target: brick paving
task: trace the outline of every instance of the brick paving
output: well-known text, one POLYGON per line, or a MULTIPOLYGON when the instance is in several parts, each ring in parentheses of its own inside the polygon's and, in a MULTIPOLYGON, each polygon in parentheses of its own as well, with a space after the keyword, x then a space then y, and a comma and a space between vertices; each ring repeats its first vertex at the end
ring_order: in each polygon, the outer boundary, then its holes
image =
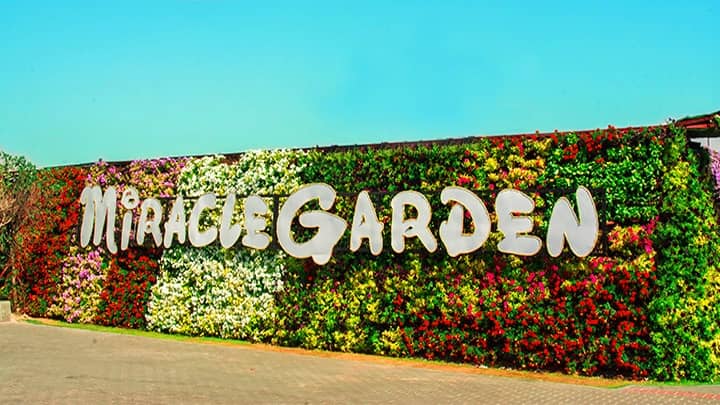
POLYGON ((64 403, 81 404, 110 403, 213 403, 364 404, 368 403, 415 404, 421 403, 528 404, 546 403, 555 404, 699 404, 720 403, 720 384, 687 387, 636 385, 613 389, 544 381, 534 379, 489 375, 452 368, 429 368, 398 361, 372 361, 361 357, 348 358, 263 349, 252 345, 227 345, 177 341, 29 324, 20 322, 0 323, 0 403, 64 403))

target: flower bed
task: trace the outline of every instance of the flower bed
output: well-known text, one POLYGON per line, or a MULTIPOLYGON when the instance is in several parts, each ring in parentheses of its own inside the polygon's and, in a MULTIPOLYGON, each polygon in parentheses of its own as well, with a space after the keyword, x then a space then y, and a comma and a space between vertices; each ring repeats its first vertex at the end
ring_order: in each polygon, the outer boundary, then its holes
MULTIPOLYGON (((89 322, 187 334, 237 338, 311 348, 427 358, 487 365, 633 378, 716 380, 720 369, 720 277, 716 263, 720 253, 716 216, 712 205, 715 183, 686 143, 683 129, 668 127, 515 137, 477 138, 458 143, 327 150, 250 152, 234 157, 217 156, 132 162, 125 165, 96 164, 90 167, 43 170, 38 186, 48 190, 37 204, 37 221, 21 231, 25 241, 15 294, 23 311, 78 322, 89 322), (398 191, 415 190, 427 195, 433 208, 430 228, 435 231, 451 210, 438 200, 441 188, 454 185, 470 189, 488 203, 495 224, 491 202, 502 188, 520 189, 534 199, 533 234, 545 235, 554 201, 584 185, 596 195, 601 223, 600 241, 590 256, 577 257, 567 249, 557 258, 546 253, 525 257, 501 253, 496 246, 503 236, 494 225, 486 243, 475 252, 453 258, 441 251, 431 253, 415 238, 410 238, 402 255, 385 248, 378 256, 365 249, 349 251, 350 235, 346 231, 329 263, 319 266, 311 259, 296 259, 275 248, 264 249, 178 246, 167 249, 146 244, 111 254, 98 247, 80 248, 77 239, 80 211, 79 196, 84 184, 136 188, 141 198, 183 196, 191 199, 209 191, 219 194, 218 209, 205 211, 199 220, 202 228, 218 224, 224 196, 233 191, 239 194, 286 195, 307 183, 328 183, 339 193, 332 211, 344 219, 352 218, 357 193, 369 190, 380 222, 385 226, 383 246, 390 246, 391 199, 398 191)), ((313 233, 292 222, 296 239, 307 240, 313 233)), ((266 199, 272 212, 284 197, 266 199)), ((232 217, 242 224, 241 202, 232 217)), ((317 209, 312 202, 303 209, 317 209)))

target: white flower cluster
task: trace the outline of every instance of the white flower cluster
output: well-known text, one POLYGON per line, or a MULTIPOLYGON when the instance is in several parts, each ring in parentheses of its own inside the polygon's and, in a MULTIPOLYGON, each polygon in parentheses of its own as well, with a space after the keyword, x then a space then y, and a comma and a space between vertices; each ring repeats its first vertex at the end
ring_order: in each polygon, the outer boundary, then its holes
POLYGON ((299 157, 306 152, 281 150, 267 151, 261 150, 247 152, 241 156, 239 160, 234 166, 237 170, 234 180, 234 186, 238 194, 243 195, 257 194, 255 195, 289 194, 302 184, 297 175, 304 167, 297 163, 299 157))
POLYGON ((288 194, 301 185, 298 174, 305 167, 297 160, 307 152, 286 150, 260 150, 249 151, 241 155, 237 161, 231 164, 226 163, 225 157, 221 155, 209 156, 191 160, 186 164, 179 177, 177 188, 177 193, 187 197, 196 197, 211 192, 220 195, 226 195, 230 189, 234 189, 238 195, 245 196, 253 194, 257 195, 288 194))
MULTIPOLYGON (((160 262, 161 270, 156 283, 152 288, 146 316, 148 329, 182 334, 216 336, 257 341, 263 340, 270 332, 276 317, 275 294, 282 290, 285 254, 274 249, 258 250, 238 246, 228 250, 214 245, 199 249, 189 246, 178 246, 165 251, 160 262)), ((234 189, 239 195, 258 194, 286 194, 301 184, 297 176, 303 168, 294 163, 301 151, 270 151, 248 152, 233 164, 227 164, 222 156, 205 157, 189 161, 180 175, 176 192, 187 197, 195 197, 210 191, 222 195, 234 189)), ((202 223, 217 222, 219 215, 214 213, 202 223)))
POLYGON ((190 160, 183 169, 179 176, 176 188, 176 194, 186 197, 197 197, 203 194, 211 192, 221 195, 226 195, 233 182, 236 171, 235 167, 225 163, 225 157, 220 155, 214 155, 190 160))
POLYGON ((178 247, 167 250, 160 262, 162 271, 152 291, 147 313, 148 329, 193 335, 219 336, 225 338, 246 339, 256 341, 262 340, 275 315, 274 294, 282 289, 282 261, 278 253, 272 254, 255 251, 226 250, 216 246, 201 249, 178 247))

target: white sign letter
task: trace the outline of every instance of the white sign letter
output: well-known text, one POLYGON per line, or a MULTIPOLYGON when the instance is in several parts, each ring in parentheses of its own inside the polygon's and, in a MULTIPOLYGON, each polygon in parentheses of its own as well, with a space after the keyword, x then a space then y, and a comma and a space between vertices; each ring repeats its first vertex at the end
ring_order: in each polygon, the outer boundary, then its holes
POLYGON ((533 223, 532 218, 525 216, 516 216, 512 213, 530 214, 534 209, 534 202, 529 196, 515 189, 504 189, 498 193, 495 204, 495 208, 498 220, 498 229, 503 233, 504 237, 498 244, 498 250, 504 253, 531 256, 536 254, 541 249, 541 240, 535 236, 531 235, 521 235, 521 233, 531 232, 533 228, 533 223))
POLYGON ((455 257, 461 254, 473 252, 482 246, 486 241, 489 236, 491 229, 490 218, 486 207, 482 200, 474 193, 462 187, 445 187, 441 193, 441 201, 444 205, 451 201, 456 203, 451 208, 448 220, 442 222, 439 229, 440 237, 448 253, 451 257, 455 257), (469 211, 475 229, 472 234, 463 233, 464 213, 464 208, 469 211))
POLYGON ((162 237, 160 227, 160 223, 162 219, 162 207, 159 201, 154 198, 147 198, 141 205, 141 211, 136 232, 136 240, 138 245, 142 246, 144 242, 145 233, 152 233, 156 248, 160 246, 162 242, 162 237), (147 218, 151 209, 153 212, 152 219, 147 218))
POLYGON ((262 250, 268 246, 271 240, 270 236, 264 232, 267 225, 267 219, 262 216, 267 213, 269 209, 265 201, 260 196, 248 196, 245 201, 244 213, 245 219, 245 226, 248 234, 243 237, 242 242, 244 246, 262 250))
POLYGON ((191 244, 196 247, 202 247, 210 244, 217 238, 217 228, 213 225, 206 230, 201 232, 199 229, 199 223, 202 212, 206 209, 214 209, 216 206, 216 196, 212 192, 199 197, 191 213, 188 226, 188 237, 191 244))
POLYGON ((576 199, 580 218, 579 221, 570 203, 566 197, 561 197, 555 204, 550 218, 546 240, 548 253, 553 257, 558 257, 562 252, 566 237, 571 250, 577 257, 585 257, 591 253, 597 241, 599 229, 599 223, 597 211, 590 191, 580 185, 576 191, 576 199))
POLYGON ((165 224, 164 247, 169 248, 171 247, 174 235, 177 235, 177 239, 180 244, 185 243, 186 235, 186 218, 184 206, 184 200, 182 196, 178 195, 172 206, 170 214, 165 224))
POLYGON ((430 231, 428 227, 431 217, 431 208, 429 202, 423 194, 415 191, 403 191, 394 196, 391 201, 392 213, 391 236, 391 244, 394 251, 400 253, 405 250, 405 237, 418 237, 429 252, 434 252, 437 248, 437 241, 430 231), (405 219, 405 206, 414 206, 417 211, 417 218, 405 219))
POLYGON ((362 243, 362 239, 366 238, 369 240, 370 250, 373 255, 379 255, 382 251, 383 246, 382 233, 384 226, 378 219, 374 206, 367 191, 361 191, 357 198, 351 230, 350 250, 354 252, 358 250, 362 243))
POLYGON ((128 186, 123 192, 121 199, 122 206, 128 211, 124 213, 121 234, 121 250, 126 250, 129 244, 130 234, 132 226, 133 213, 131 211, 139 205, 139 196, 137 191, 134 187, 128 186))
POLYGON ((228 193, 227 197, 223 206, 219 234, 221 245, 223 248, 228 249, 234 245, 240 236, 241 230, 241 226, 238 224, 232 224, 232 216, 234 211, 236 200, 236 195, 235 190, 230 189, 228 193))
POLYGON ((333 188, 325 183, 305 185, 290 195, 280 209, 277 220, 277 237, 279 243, 286 253, 294 257, 301 258, 312 257, 315 263, 322 265, 329 261, 334 247, 347 227, 346 221, 336 215, 316 210, 305 212, 299 215, 299 221, 302 226, 308 228, 318 228, 317 234, 309 241, 302 243, 296 243, 291 234, 291 224, 297 212, 303 205, 312 200, 318 199, 320 207, 324 210, 330 209, 334 202, 336 194, 333 188))
POLYGON ((108 250, 112 253, 117 253, 117 246, 114 239, 115 227, 115 218, 117 199, 116 192, 114 187, 108 187, 104 194, 99 186, 86 186, 81 194, 80 203, 85 206, 84 210, 83 221, 81 227, 81 246, 84 247, 90 243, 91 232, 93 237, 93 244, 98 246, 102 239, 103 228, 106 228, 106 243, 108 250))

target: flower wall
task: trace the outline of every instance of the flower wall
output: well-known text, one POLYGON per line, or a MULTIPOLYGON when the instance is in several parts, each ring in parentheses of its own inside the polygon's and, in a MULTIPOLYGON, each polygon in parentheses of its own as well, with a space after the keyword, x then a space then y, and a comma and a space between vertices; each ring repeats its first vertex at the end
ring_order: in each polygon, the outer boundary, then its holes
MULTIPOLYGON (((178 246, 167 249, 160 262, 162 272, 152 291, 147 310, 148 327, 154 330, 195 335, 206 335, 260 341, 270 337, 272 325, 279 316, 274 298, 282 289, 287 257, 279 250, 224 249, 216 245, 201 249, 190 246, 178 246)), ((286 194, 301 185, 296 174, 304 168, 299 160, 303 154, 298 152, 275 151, 271 152, 248 152, 232 163, 219 156, 200 158, 188 163, 180 175, 176 191, 184 196, 198 196, 208 192, 227 194, 230 189, 241 195, 257 194, 261 195, 286 194)), ((204 218, 205 223, 217 223, 219 216, 218 212, 211 218, 204 218)), ((236 212, 242 210, 242 205, 237 203, 236 212)))
MULTIPOLYGON (((13 297, 18 307, 31 315, 184 334, 233 338, 310 348, 436 359, 477 364, 642 379, 713 381, 720 377, 720 276, 716 263, 720 253, 716 213, 713 206, 718 163, 688 146, 682 128, 668 127, 561 134, 470 139, 458 143, 253 152, 232 156, 165 159, 42 170, 37 186, 45 190, 41 199, 33 203, 34 221, 20 231, 25 245, 17 253, 13 297), (370 190, 379 220, 385 224, 383 252, 376 257, 365 249, 349 252, 349 231, 342 237, 329 264, 318 266, 310 259, 295 259, 276 249, 174 246, 166 250, 147 243, 112 255, 100 247, 80 248, 77 235, 81 211, 79 195, 85 185, 136 187, 142 198, 185 196, 187 203, 204 192, 272 195, 287 195, 302 184, 329 183, 339 192, 333 212, 350 221, 357 192, 370 190), (398 255, 389 249, 390 200, 397 191, 416 190, 426 195, 434 209, 430 228, 435 232, 450 210, 439 201, 439 191, 451 184, 473 189, 491 209, 495 195, 504 188, 516 188, 530 195, 535 203, 533 234, 544 237, 552 206, 560 195, 571 195, 580 184, 593 190, 601 220, 601 238, 592 255, 579 259, 567 250, 555 259, 544 252, 531 258, 509 255, 496 250, 501 236, 495 226, 485 245, 472 254, 451 258, 442 249, 430 254, 417 239, 408 239, 406 251, 398 255)), ((219 208, 200 218, 203 225, 218 224, 219 208)), ((313 235, 295 225, 296 238, 313 235)), ((234 216, 242 222, 240 198, 234 216)))

